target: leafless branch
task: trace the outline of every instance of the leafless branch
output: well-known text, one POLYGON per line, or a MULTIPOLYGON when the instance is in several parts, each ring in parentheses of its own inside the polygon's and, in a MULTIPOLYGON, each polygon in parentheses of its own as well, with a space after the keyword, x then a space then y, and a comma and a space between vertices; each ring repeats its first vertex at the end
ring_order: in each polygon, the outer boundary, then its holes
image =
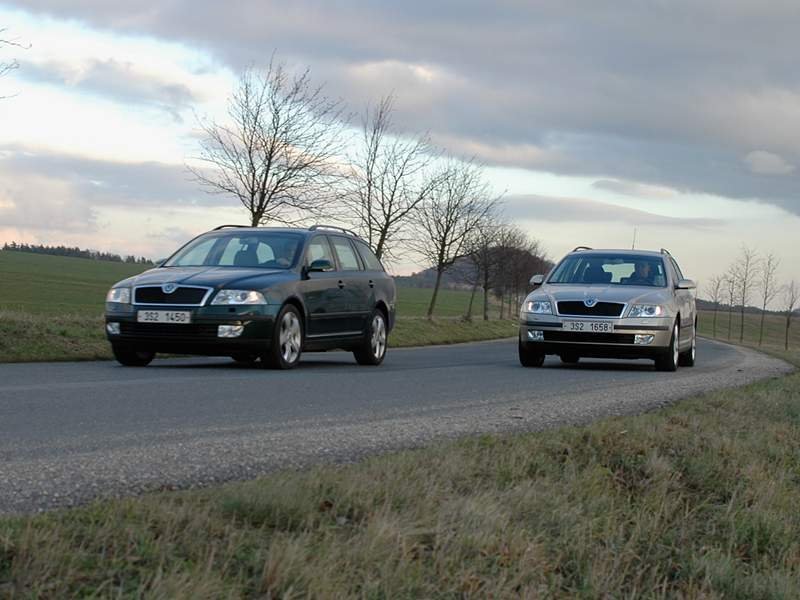
POLYGON ((738 262, 733 266, 733 271, 737 285, 737 296, 740 303, 741 319, 739 341, 743 343, 744 337, 744 327, 746 307, 751 298, 752 292, 759 275, 761 266, 761 262, 756 251, 746 246, 742 246, 738 262))
POLYGON ((384 96, 373 109, 368 107, 362 116, 361 139, 350 162, 350 171, 343 202, 349 213, 346 217, 369 243, 378 257, 397 256, 399 247, 408 239, 408 227, 414 212, 429 195, 437 184, 436 175, 431 168, 439 153, 433 149, 427 135, 404 137, 394 130, 393 122, 394 100, 393 96, 384 96))
POLYGON ((780 263, 779 259, 770 253, 763 260, 761 264, 760 291, 762 306, 759 335, 759 347, 763 343, 765 320, 768 305, 775 299, 780 291, 777 280, 777 271, 780 263))
POLYGON ((436 183, 431 192, 419 205, 413 216, 418 235, 411 245, 437 272, 436 282, 427 315, 431 319, 434 310, 442 275, 460 257, 465 256, 469 239, 478 225, 497 205, 500 199, 491 197, 489 188, 483 177, 482 168, 475 163, 450 160, 435 177, 436 183))
POLYGON ((334 200, 335 183, 342 177, 341 159, 345 142, 343 131, 344 110, 341 102, 326 97, 322 86, 312 85, 309 70, 293 75, 273 59, 265 70, 250 68, 242 74, 237 88, 229 99, 228 120, 223 123, 206 120, 199 122, 204 135, 199 159, 207 168, 188 167, 195 179, 212 193, 229 195, 238 199, 246 209, 254 226, 271 222, 288 223, 306 213, 324 215, 334 200))

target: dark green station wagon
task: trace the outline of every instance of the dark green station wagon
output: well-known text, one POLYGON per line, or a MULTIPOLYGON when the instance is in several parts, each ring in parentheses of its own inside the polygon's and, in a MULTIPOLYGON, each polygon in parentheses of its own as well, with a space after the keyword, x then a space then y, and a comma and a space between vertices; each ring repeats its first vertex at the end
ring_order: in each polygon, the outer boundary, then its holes
POLYGON ((360 365, 381 365, 387 349, 387 338, 395 322, 396 285, 367 244, 354 233, 336 227, 319 225, 308 228, 255 228, 225 224, 190 241, 159 266, 115 284, 107 295, 105 316, 107 337, 117 360, 125 366, 146 366, 158 352, 230 357, 237 361, 284 369, 298 365, 302 351, 351 350, 360 365))

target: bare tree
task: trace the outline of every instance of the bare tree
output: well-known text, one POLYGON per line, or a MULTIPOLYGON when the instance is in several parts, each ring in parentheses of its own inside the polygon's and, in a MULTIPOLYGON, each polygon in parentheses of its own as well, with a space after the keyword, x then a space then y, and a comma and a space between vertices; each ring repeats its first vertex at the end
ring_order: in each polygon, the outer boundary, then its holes
POLYGON ((764 258, 761 265, 760 290, 760 294, 762 302, 759 337, 759 347, 763 343, 765 320, 768 305, 774 300, 780 291, 777 281, 777 271, 780 263, 779 259, 771 253, 764 258))
POLYGON ((732 320, 736 299, 736 292, 738 285, 737 275, 735 270, 732 266, 724 277, 725 287, 728 303, 728 310, 727 339, 731 341, 732 335, 732 320))
POLYGON ((483 178, 482 168, 475 163, 451 160, 437 176, 437 184, 428 198, 420 204, 415 214, 418 237, 412 242, 413 248, 436 269, 436 279, 433 293, 427 313, 428 319, 432 318, 443 273, 451 267, 457 259, 465 255, 469 238, 477 226, 494 208, 499 200, 490 198, 488 186, 483 178))
POLYGON ((247 211, 253 226, 270 222, 288 223, 300 213, 308 211, 324 214, 334 197, 334 183, 343 175, 341 161, 344 144, 342 134, 343 107, 340 101, 328 98, 323 92, 323 86, 313 86, 308 69, 295 75, 287 73, 286 66, 272 59, 265 70, 250 68, 242 74, 238 86, 229 99, 228 123, 205 120, 200 123, 204 137, 199 158, 208 168, 189 167, 196 180, 213 193, 231 195, 238 199, 247 211))
POLYGON ((433 150, 427 135, 405 138, 393 131, 392 115, 394 110, 394 97, 385 95, 373 110, 368 109, 362 119, 362 137, 359 149, 351 161, 348 189, 344 201, 357 228, 373 249, 379 258, 392 253, 393 243, 404 241, 399 239, 417 207, 430 195, 436 184, 436 178, 431 172, 430 166, 439 154, 433 150))
POLYGON ((760 261, 756 251, 746 246, 742 246, 738 261, 734 266, 734 271, 737 283, 737 299, 740 303, 741 320, 740 324, 739 343, 743 342, 744 338, 745 316, 747 304, 750 300, 751 295, 759 274, 760 266, 760 261))
POLYGON ((800 286, 793 279, 785 288, 784 294, 786 306, 785 348, 788 352, 790 343, 790 331, 792 323, 792 317, 800 299, 800 286))
POLYGON ((726 281, 725 276, 715 275, 709 281, 707 288, 710 300, 713 304, 713 314, 712 335, 715 339, 717 336, 717 323, 718 313, 723 295, 723 290, 726 281))

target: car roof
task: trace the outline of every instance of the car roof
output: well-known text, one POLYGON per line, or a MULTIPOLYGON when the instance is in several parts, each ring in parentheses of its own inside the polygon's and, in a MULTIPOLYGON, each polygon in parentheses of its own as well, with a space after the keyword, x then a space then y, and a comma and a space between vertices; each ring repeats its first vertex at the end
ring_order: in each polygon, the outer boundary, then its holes
POLYGON ((639 249, 577 249, 569 253, 569 255, 598 255, 617 254, 625 256, 631 256, 662 257, 669 254, 665 251, 637 250, 639 249))
POLYGON ((202 235, 217 234, 228 232, 254 232, 296 233, 308 235, 319 233, 341 235, 358 240, 363 239, 353 232, 345 229, 332 226, 315 225, 307 228, 299 227, 272 227, 236 225, 222 225, 202 235))

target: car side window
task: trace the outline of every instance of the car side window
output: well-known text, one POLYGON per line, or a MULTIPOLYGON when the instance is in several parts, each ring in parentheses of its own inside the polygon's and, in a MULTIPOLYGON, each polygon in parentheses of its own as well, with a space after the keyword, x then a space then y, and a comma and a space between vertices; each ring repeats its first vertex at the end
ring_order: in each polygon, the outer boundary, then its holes
POLYGON ((327 238, 324 236, 316 236, 310 242, 306 251, 306 258, 305 263, 307 266, 316 260, 325 259, 335 266, 336 263, 333 257, 327 238))
POLYGON ((343 271, 357 271, 361 270, 360 262, 352 245, 348 239, 339 237, 331 237, 335 252, 339 260, 340 268, 343 271))
POLYGON ((380 261, 364 242, 356 241, 355 245, 367 270, 378 271, 385 271, 380 261))

